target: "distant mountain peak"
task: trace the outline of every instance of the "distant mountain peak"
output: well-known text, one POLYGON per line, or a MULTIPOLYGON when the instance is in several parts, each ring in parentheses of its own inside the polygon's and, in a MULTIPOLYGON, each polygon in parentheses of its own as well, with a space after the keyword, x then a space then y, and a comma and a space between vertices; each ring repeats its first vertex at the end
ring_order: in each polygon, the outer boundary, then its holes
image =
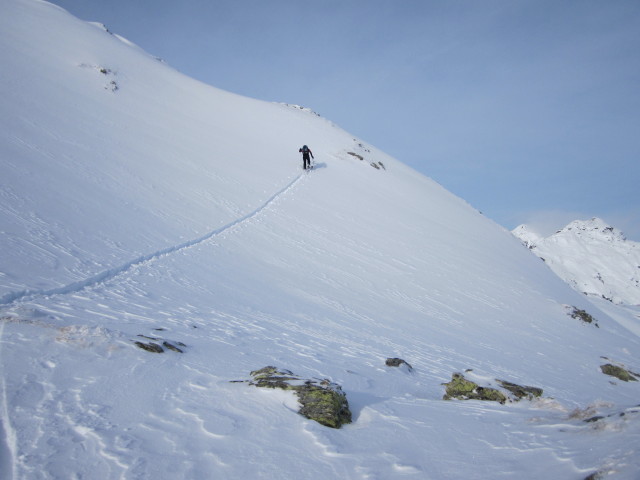
POLYGON ((588 220, 575 220, 571 222, 556 234, 571 232, 576 235, 581 236, 588 236, 595 239, 600 238, 609 241, 626 241, 626 238, 621 231, 609 225, 603 220, 597 217, 594 217, 588 220))
POLYGON ((536 234, 526 225, 521 225, 512 230, 513 234, 538 256, 542 258, 555 273, 577 290, 587 295, 602 297, 615 303, 636 305, 640 303, 640 243, 627 240, 622 232, 599 218, 594 217, 588 220, 574 220, 557 232, 547 237, 541 237, 536 234))

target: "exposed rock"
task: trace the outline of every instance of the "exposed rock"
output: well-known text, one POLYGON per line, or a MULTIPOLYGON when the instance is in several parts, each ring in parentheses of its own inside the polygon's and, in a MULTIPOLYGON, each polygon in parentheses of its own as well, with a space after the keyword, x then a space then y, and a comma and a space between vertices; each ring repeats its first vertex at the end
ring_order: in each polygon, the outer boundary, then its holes
POLYGON ((527 398, 530 400, 534 398, 542 396, 543 392, 543 389, 535 387, 518 385, 510 382, 501 380, 497 380, 500 385, 504 388, 511 392, 518 399, 527 398))
MULTIPOLYGON (((595 415, 590 417, 583 420, 586 423, 592 423, 597 422, 601 420, 613 420, 628 416, 629 415, 636 415, 640 414, 640 405, 634 407, 628 408, 623 411, 616 411, 607 415, 595 415)), ((589 411, 593 412, 592 410, 589 411)))
POLYGON ((589 423, 596 422, 606 417, 598 415, 597 416, 591 417, 584 420, 585 423, 589 423))
POLYGON ((153 337, 141 334, 137 336, 149 340, 154 340, 150 342, 144 343, 139 341, 135 341, 134 344, 138 347, 144 350, 154 353, 162 353, 165 351, 164 348, 179 353, 185 353, 180 347, 186 347, 185 343, 179 342, 170 342, 157 337, 153 337), (162 341, 162 346, 154 342, 158 342, 162 341))
POLYGON ((138 347, 149 352, 156 353, 163 353, 164 349, 159 345, 153 342, 145 343, 144 343, 137 341, 136 340, 135 345, 138 347))
POLYGON ((443 399, 448 400, 455 398, 463 400, 479 400, 496 401, 502 404, 506 402, 507 398, 503 393, 496 389, 486 387, 482 387, 472 381, 465 379, 463 375, 459 373, 453 373, 452 379, 449 383, 445 383, 446 387, 446 392, 443 399))
POLYGON ((297 394, 302 407, 299 411, 300 414, 323 425, 333 428, 339 428, 344 424, 351 423, 352 417, 345 394, 341 390, 339 386, 333 384, 319 385, 306 381, 305 385, 295 388, 297 394))
POLYGON ((483 387, 467 379, 460 373, 453 373, 451 382, 443 384, 446 386, 446 392, 443 399, 448 400, 455 398, 465 400, 477 400, 496 401, 503 404, 507 401, 516 402, 525 398, 530 400, 540 396, 544 393, 541 388, 519 385, 511 382, 495 379, 505 392, 489 387, 483 387))
POLYGON ((597 471, 587 476, 584 480, 602 480, 604 477, 605 475, 606 474, 600 471, 597 471))
POLYGON ((593 324, 594 326, 600 328, 596 320, 588 313, 584 310, 576 308, 578 307, 573 306, 570 315, 573 319, 578 319, 585 323, 593 324))
POLYGON ((288 370, 280 370, 272 366, 268 366, 250 373, 254 380, 249 383, 258 387, 269 388, 279 388, 285 390, 291 390, 295 392, 302 406, 298 413, 325 426, 333 428, 339 428, 344 424, 351 423, 352 417, 346 396, 342 391, 340 386, 325 379, 321 380, 313 379, 309 380, 302 379, 288 370))
MULTIPOLYGON (((180 353, 185 353, 181 349, 167 341, 163 341, 163 346, 170 350, 180 353)), ((184 344, 180 344, 183 346, 184 346, 184 344)))
POLYGON ((385 362, 386 366, 395 367, 399 367, 403 364, 407 366, 408 370, 411 371, 413 370, 412 366, 407 362, 405 360, 398 358, 387 358, 385 362))
POLYGON ((638 380, 633 373, 619 366, 616 366, 612 364, 605 364, 600 367, 602 372, 607 375, 613 376, 621 380, 626 382, 631 381, 638 381, 638 380))
POLYGON ((260 387, 267 388, 278 388, 286 390, 293 389, 293 386, 286 382, 300 380, 293 373, 288 370, 279 370, 275 367, 271 366, 267 366, 259 370, 253 371, 249 374, 255 379, 250 384, 260 387))

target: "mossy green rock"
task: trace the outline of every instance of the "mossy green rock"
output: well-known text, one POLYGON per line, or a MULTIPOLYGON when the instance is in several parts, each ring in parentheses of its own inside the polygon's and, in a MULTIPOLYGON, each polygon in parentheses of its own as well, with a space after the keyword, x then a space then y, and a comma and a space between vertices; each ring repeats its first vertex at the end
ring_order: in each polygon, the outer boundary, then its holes
POLYGON ((605 364, 600 367, 602 372, 608 375, 613 376, 621 380, 626 382, 631 381, 638 381, 636 377, 632 373, 625 369, 621 367, 610 364, 605 364))
POLYGON ((302 407, 299 411, 300 414, 323 425, 333 428, 339 428, 344 424, 351 423, 352 417, 345 394, 341 391, 340 387, 334 384, 328 385, 306 383, 303 386, 295 387, 295 389, 302 407))
POLYGON ((467 379, 461 373, 453 373, 451 382, 443 384, 446 386, 446 392, 443 398, 445 400, 455 399, 470 400, 477 400, 496 401, 502 404, 506 402, 507 398, 503 393, 496 389, 486 387, 482 387, 475 383, 467 379))
POLYGON ((480 386, 474 382, 467 379, 460 373, 453 373, 451 382, 443 384, 446 386, 446 392, 443 398, 445 400, 454 399, 495 401, 503 404, 507 401, 519 401, 523 399, 531 399, 542 396, 543 392, 541 388, 520 385, 510 382, 496 379, 496 381, 504 390, 504 392, 494 388, 480 386))
POLYGON ((298 397, 299 401, 302 406, 298 413, 327 427, 338 428, 345 424, 351 423, 352 417, 346 396, 340 386, 327 380, 303 379, 286 370, 280 370, 272 366, 268 366, 250 373, 254 380, 249 383, 255 386, 265 388, 277 388, 294 391, 298 397))

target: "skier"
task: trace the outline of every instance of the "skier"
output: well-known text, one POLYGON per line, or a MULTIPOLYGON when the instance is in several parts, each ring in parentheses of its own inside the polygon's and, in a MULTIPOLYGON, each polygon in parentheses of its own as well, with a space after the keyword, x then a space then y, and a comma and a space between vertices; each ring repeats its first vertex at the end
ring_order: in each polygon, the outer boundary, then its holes
POLYGON ((303 156, 303 169, 311 169, 310 158, 314 158, 312 151, 309 149, 307 145, 302 145, 304 146, 299 149, 299 152, 301 152, 303 156))

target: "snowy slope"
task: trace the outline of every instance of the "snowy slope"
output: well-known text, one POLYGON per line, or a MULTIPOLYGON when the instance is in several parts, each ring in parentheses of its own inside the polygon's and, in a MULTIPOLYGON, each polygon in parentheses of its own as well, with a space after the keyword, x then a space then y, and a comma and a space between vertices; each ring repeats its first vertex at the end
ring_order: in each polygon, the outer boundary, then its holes
POLYGON ((542 258, 555 273, 577 290, 591 296, 602 297, 617 304, 640 305, 640 244, 626 239, 621 232, 597 217, 586 221, 576 220, 554 234, 546 238, 539 237, 523 224, 512 231, 518 237, 538 256, 542 258))
POLYGON ((388 479, 583 478, 597 471, 619 478, 637 478, 640 439, 639 382, 621 382, 600 372, 602 363, 615 363, 640 372, 639 337, 572 290, 503 229, 430 180, 308 110, 244 98, 191 80, 99 25, 81 21, 41 0, 4 0, 0 5, 1 70, 0 187, 0 475, 2 479, 293 478, 388 479), (276 365, 308 378, 328 378, 342 386, 353 413, 353 423, 335 431, 297 415, 294 395, 233 382, 266 365, 276 365), (510 404, 443 400, 443 382, 470 368, 466 375, 487 386, 496 378, 544 388, 543 399, 510 404), (134 347, 143 335, 186 345, 183 352, 150 353, 134 347), (297 150, 305 142, 315 153, 316 170, 304 174, 297 150), (600 326, 588 325, 570 316, 571 306, 590 311, 600 326), (385 367, 385 358, 398 356, 412 364, 413 370, 385 367), (598 422, 582 421, 599 414, 598 422))

